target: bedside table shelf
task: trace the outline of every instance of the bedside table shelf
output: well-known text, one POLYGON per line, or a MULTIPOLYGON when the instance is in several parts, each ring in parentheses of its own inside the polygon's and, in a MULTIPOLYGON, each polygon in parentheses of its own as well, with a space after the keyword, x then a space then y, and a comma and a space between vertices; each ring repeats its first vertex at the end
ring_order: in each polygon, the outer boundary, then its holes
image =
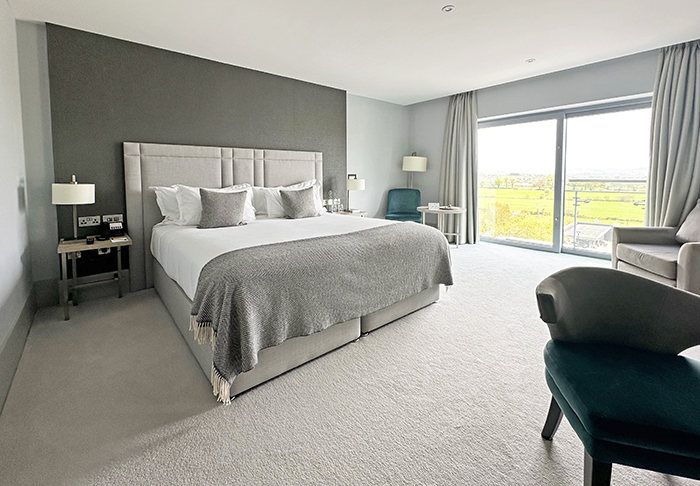
POLYGON ((110 282, 117 281, 118 285, 118 296, 120 299, 123 295, 122 288, 122 261, 121 248, 132 244, 131 238, 126 234, 122 237, 114 237, 117 238, 125 238, 125 241, 113 241, 110 239, 103 241, 99 241, 95 240, 93 244, 87 244, 86 239, 70 240, 61 239, 57 248, 57 252, 60 256, 61 260, 61 279, 59 283, 59 299, 60 303, 64 308, 64 320, 69 320, 69 293, 71 289, 85 287, 110 282), (84 251, 106 249, 109 248, 115 248, 117 252, 117 265, 116 278, 108 278, 92 282, 80 284, 77 283, 76 260, 76 253, 84 251), (72 254, 72 278, 68 280, 67 273, 68 256, 72 254))

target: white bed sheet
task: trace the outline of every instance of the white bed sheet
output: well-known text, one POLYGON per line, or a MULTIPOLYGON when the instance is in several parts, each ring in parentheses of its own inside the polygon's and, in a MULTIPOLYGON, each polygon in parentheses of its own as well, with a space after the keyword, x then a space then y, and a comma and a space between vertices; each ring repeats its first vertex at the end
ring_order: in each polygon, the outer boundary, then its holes
POLYGON ((203 267, 215 257, 232 250, 267 244, 349 233, 375 227, 396 223, 396 221, 340 215, 327 213, 318 217, 299 219, 261 218, 251 222, 244 226, 207 229, 199 229, 193 226, 185 226, 158 224, 153 227, 151 243, 151 252, 170 278, 176 281, 190 299, 194 299, 199 275, 203 267))

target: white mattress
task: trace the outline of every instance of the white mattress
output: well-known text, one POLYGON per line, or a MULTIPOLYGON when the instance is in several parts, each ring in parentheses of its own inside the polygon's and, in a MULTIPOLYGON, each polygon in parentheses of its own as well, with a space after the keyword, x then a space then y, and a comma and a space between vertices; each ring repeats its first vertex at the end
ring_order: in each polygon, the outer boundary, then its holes
POLYGON ((194 297, 199 275, 202 269, 211 259, 232 250, 273 243, 349 233, 365 229, 396 223, 396 221, 331 214, 326 213, 318 217, 299 219, 258 219, 244 226, 209 229, 199 229, 193 226, 183 226, 158 224, 153 227, 151 243, 151 252, 170 278, 176 281, 192 301, 194 297))

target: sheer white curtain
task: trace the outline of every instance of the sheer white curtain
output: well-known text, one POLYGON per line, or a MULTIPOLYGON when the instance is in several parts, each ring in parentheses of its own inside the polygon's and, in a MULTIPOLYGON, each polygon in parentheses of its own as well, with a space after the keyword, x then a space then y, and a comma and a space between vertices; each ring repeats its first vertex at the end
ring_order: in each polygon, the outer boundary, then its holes
POLYGON ((447 222, 447 232, 459 233, 459 243, 475 243, 479 240, 477 199, 478 193, 477 150, 477 108, 476 91, 453 95, 450 99, 443 143, 442 162, 440 174, 439 201, 441 205, 454 205, 466 208, 466 214, 459 217, 460 223, 456 229, 456 222, 457 216, 449 216, 447 222))
POLYGON ((694 41, 661 49, 652 103, 651 155, 645 218, 648 226, 678 226, 683 222, 700 196, 700 41, 694 41))

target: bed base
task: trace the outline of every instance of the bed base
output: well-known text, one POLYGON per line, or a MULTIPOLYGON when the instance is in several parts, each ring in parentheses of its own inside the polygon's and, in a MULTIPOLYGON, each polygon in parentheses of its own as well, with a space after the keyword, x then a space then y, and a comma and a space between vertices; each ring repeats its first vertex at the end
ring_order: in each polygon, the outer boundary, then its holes
MULTIPOLYGON (((393 305, 363 317, 334 325, 320 332, 307 336, 292 338, 279 345, 261 350, 258 356, 258 363, 255 368, 237 376, 231 387, 231 398, 235 396, 344 345, 357 340, 360 336, 430 304, 439 299, 439 284, 393 305)), ((210 375, 213 358, 213 349, 207 344, 200 345, 195 341, 189 328, 191 301, 177 283, 168 277, 161 265, 154 258, 153 265, 154 286, 156 290, 208 380, 212 379, 210 375)))

